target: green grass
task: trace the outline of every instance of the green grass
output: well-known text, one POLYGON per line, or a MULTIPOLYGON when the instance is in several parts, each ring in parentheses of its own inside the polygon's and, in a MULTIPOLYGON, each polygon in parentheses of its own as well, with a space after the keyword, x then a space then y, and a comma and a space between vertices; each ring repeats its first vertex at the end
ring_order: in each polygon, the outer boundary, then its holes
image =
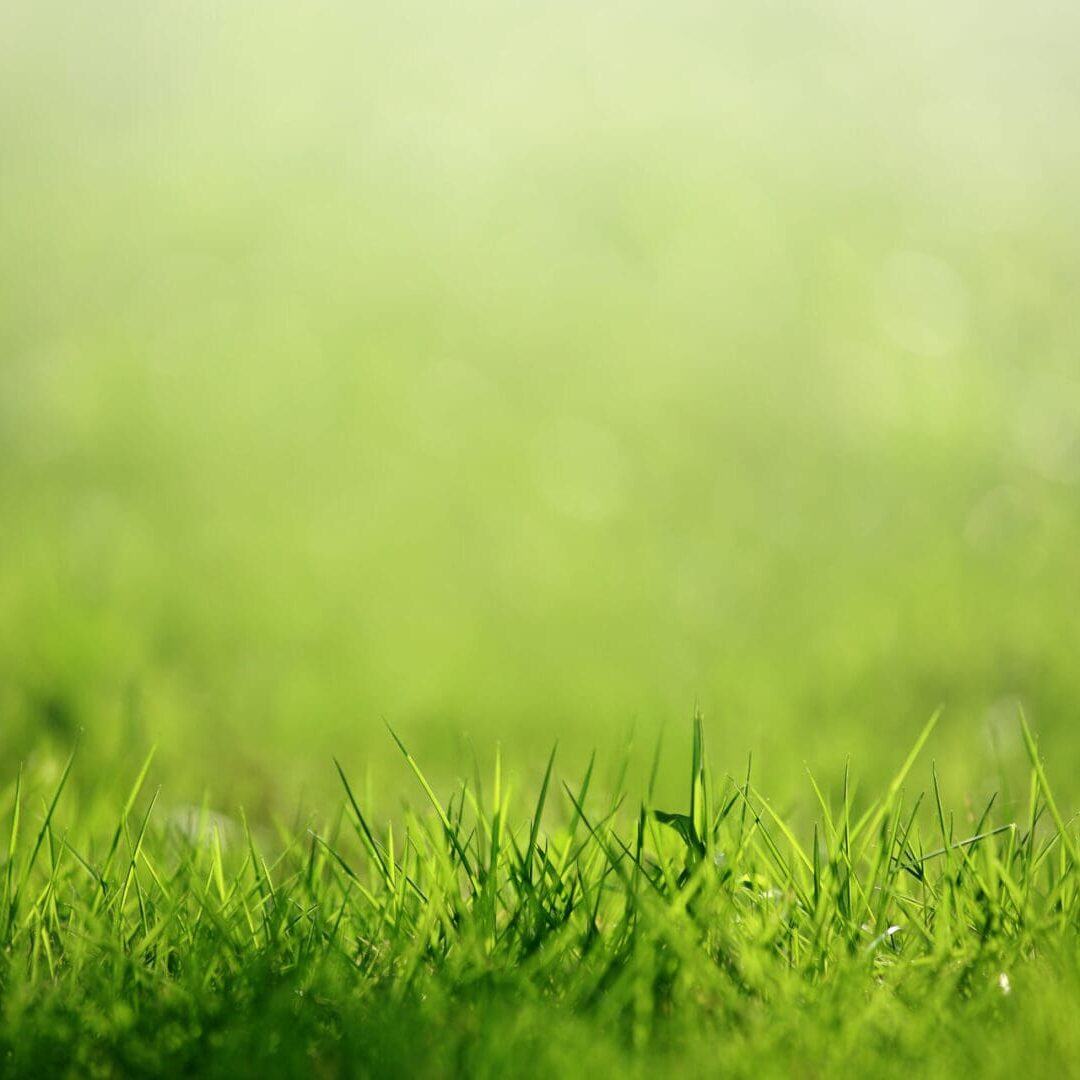
POLYGON ((7 792, 10 840, 0 879, 0 1060, 7 1075, 547 1075, 610 1071, 643 1076, 668 1065, 685 1074, 817 1076, 845 1069, 860 1075, 1010 1075, 1021 1067, 1056 1076, 1074 1069, 1080 1038, 1071 1019, 1080 1003, 1080 865, 1077 830, 1051 792, 1036 741, 1022 715, 1018 721, 1030 762, 1026 797, 1006 810, 993 803, 949 810, 934 767, 924 796, 914 779, 935 715, 886 788, 868 798, 848 779, 832 798, 810 777, 811 799, 787 814, 757 791, 750 768, 737 777, 711 773, 700 718, 694 722, 691 766, 683 805, 656 808, 651 795, 600 784, 593 764, 571 784, 561 780, 554 751, 536 791, 514 795, 497 758, 491 781, 473 780, 441 799, 397 736, 393 736, 416 779, 419 805, 383 827, 369 820, 341 763, 344 800, 328 817, 290 823, 227 818, 208 809, 167 813, 150 758, 108 817, 106 784, 93 805, 68 805, 70 761, 51 782, 20 772, 7 792))
POLYGON ((11 1073, 624 1074, 1014 1073, 1079 1061, 1074 810, 1080 805, 1080 383, 1080 64, 1080 5, 940 4, 567 4, 229 0, 78 5, 30 1, 0 4, 0 1039, 11 1073), (683 724, 693 701, 706 713, 713 775, 704 781, 702 739, 683 724), (937 705, 945 716, 899 783, 892 780, 937 705), (1022 708, 1048 753, 1045 771, 1016 717, 1022 708))

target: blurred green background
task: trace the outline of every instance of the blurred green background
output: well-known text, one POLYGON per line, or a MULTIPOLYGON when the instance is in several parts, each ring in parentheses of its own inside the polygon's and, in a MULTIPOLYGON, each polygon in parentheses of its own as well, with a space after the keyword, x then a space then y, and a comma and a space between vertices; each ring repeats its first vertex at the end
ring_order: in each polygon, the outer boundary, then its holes
POLYGON ((1012 720, 1021 701, 1043 735, 1055 777, 1080 798, 1080 169, 1080 17, 1074 4, 531 4, 141 3, 101 5, 17 3, 0 7, 0 742, 6 778, 21 758, 60 753, 82 731, 83 775, 127 773, 152 741, 170 796, 283 807, 334 788, 331 753, 373 779, 376 799, 397 800, 402 776, 381 719, 390 720, 441 784, 490 757, 496 738, 521 778, 539 771, 555 737, 570 768, 635 742, 644 768, 660 728, 670 732, 665 770, 680 769, 695 700, 706 714, 716 766, 740 772, 751 749, 765 789, 787 793, 806 762, 834 781, 847 756, 868 784, 890 773, 933 708, 947 709, 932 751, 952 791, 989 791, 1021 751, 1012 720))

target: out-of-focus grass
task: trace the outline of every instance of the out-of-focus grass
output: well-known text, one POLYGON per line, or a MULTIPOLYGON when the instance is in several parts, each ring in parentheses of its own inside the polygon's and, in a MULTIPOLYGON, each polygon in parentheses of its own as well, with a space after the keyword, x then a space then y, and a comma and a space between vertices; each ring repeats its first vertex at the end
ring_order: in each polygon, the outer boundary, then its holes
POLYGON ((156 739, 176 788, 288 800, 326 775, 329 753, 363 752, 392 796, 380 715, 407 731, 437 775, 461 767, 463 730, 485 747, 496 730, 521 768, 556 735, 569 755, 623 741, 632 723, 643 741, 700 701, 724 761, 758 749, 775 789, 809 761, 826 774, 850 752, 871 783, 934 705, 947 706, 937 752, 958 784, 982 792, 1020 752, 1010 726, 1018 698, 1053 739, 1061 776, 1077 775, 1080 624, 1080 329, 1074 308, 1080 280, 1080 76, 1069 47, 1078 19, 1068 6, 1020 12, 974 4, 880 10, 842 3, 729 10, 549 5, 359 7, 260 5, 8 5, 0 19, 0 746, 9 760, 88 732, 85 752, 113 762, 156 739))

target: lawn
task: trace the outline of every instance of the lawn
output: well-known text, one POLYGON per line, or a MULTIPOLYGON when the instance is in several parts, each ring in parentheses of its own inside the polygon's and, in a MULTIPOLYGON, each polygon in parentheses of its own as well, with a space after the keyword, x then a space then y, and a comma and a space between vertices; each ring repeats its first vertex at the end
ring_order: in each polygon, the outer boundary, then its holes
POLYGON ((367 4, 119 0, 106 11, 18 1, 0 10, 0 828, 12 844, 0 858, 0 1039, 13 1074, 678 1072, 732 1074, 1068 1071, 1076 1055, 1080 665, 1080 70, 1071 57, 1080 19, 1068 4, 1023 11, 985 3, 710 5, 367 4))
POLYGON ((12 1075, 548 1075, 598 1069, 644 1075, 665 1068, 689 1075, 1011 1075, 1031 1064, 1068 1073, 1080 1045, 1074 1019, 1079 998, 1076 935, 1080 904, 1077 837, 1052 794, 1034 736, 1022 715, 1016 719, 1031 762, 1027 803, 1021 820, 1004 820, 993 802, 953 814, 932 768, 931 796, 913 795, 912 772, 938 718, 933 716, 886 789, 862 806, 846 776, 841 800, 833 803, 809 776, 818 807, 812 833, 803 837, 755 787, 752 772, 718 781, 706 760, 704 725, 696 718, 685 801, 676 809, 653 808, 650 792, 597 794, 593 764, 572 784, 559 779, 552 754, 530 813, 505 785, 499 758, 487 786, 478 778, 441 802, 407 748, 390 732, 422 792, 419 808, 383 831, 370 824, 341 764, 342 805, 328 816, 261 828, 199 808, 166 816, 143 792, 153 761, 147 760, 114 822, 99 808, 61 809, 70 763, 42 803, 40 827, 22 820, 36 793, 16 779, 0 922, 4 1007, 0 1055, 12 1075))

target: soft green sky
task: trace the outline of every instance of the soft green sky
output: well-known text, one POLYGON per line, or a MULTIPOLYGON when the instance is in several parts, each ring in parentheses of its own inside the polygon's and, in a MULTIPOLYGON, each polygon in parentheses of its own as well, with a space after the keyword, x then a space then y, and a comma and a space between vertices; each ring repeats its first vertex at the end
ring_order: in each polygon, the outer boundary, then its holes
POLYGON ((778 780, 811 763, 835 771, 850 751, 870 775, 890 769, 933 706, 948 706, 937 750, 963 784, 992 786, 993 739, 1012 754, 1011 703, 1022 699, 1062 760, 1079 767, 1080 529, 1080 72, 1069 47, 1080 25, 1072 7, 814 5, 424 5, 138 3, 101 10, 18 3, 0 16, 0 747, 20 754, 85 728, 87 752, 113 762, 156 739, 178 785, 295 791, 328 781, 331 751, 380 767, 390 751, 379 718, 389 718, 439 773, 462 768, 466 731, 485 755, 496 732, 523 771, 556 735, 573 755, 681 724, 700 700, 723 768, 737 768, 749 748, 778 780))

